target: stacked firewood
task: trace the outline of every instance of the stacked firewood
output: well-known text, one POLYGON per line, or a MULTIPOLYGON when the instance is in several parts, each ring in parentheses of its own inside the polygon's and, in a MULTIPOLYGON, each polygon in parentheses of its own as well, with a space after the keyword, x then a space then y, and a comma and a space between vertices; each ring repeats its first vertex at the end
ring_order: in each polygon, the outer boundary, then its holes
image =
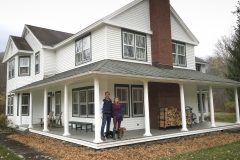
MULTIPOLYGON (((182 124, 181 109, 177 108, 169 107, 171 108, 160 108, 159 113, 159 126, 160 128, 164 128, 176 126, 181 126, 182 124)), ((186 112, 186 116, 187 124, 190 124, 190 116, 188 116, 188 113, 190 112, 186 112)))

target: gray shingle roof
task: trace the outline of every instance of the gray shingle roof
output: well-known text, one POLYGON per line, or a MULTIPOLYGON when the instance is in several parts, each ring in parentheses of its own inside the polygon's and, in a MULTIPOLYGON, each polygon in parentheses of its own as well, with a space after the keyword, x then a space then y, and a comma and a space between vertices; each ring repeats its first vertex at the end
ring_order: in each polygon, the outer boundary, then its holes
POLYGON ((222 78, 191 70, 179 69, 175 69, 171 70, 167 69, 160 69, 153 66, 152 65, 135 63, 121 61, 111 60, 103 60, 91 64, 61 73, 57 74, 54 76, 35 82, 17 89, 14 91, 30 88, 36 86, 45 84, 56 81, 62 80, 66 78, 70 78, 74 76, 80 76, 85 73, 93 71, 101 73, 112 73, 113 76, 116 73, 120 74, 137 75, 139 76, 168 78, 186 80, 192 80, 212 82, 227 83, 240 85, 240 83, 232 80, 222 78))
POLYGON ((19 50, 32 51, 34 51, 32 49, 25 39, 26 38, 14 36, 11 36, 12 39, 14 43, 19 50))
POLYGON ((36 37, 40 42, 42 44, 48 46, 53 46, 53 45, 58 43, 72 36, 74 34, 58 31, 52 30, 44 28, 36 27, 37 26, 26 25, 36 37))
POLYGON ((208 63, 206 61, 198 57, 195 57, 195 62, 198 63, 196 62, 201 63, 208 63))

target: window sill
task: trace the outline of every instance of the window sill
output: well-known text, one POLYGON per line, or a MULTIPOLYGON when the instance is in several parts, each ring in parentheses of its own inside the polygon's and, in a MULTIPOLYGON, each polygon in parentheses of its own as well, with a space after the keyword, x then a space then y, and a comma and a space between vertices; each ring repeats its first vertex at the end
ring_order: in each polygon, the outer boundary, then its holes
POLYGON ((12 114, 7 114, 7 116, 15 116, 12 114))
POLYGON ((144 117, 146 117, 144 115, 133 115, 132 119, 133 118, 144 117))
POLYGON ((145 59, 139 59, 126 57, 123 57, 123 59, 132 60, 138 61, 147 62, 147 60, 145 59))
POLYGON ((28 74, 24 74, 26 75, 20 74, 19 77, 31 76, 28 74))
POLYGON ((78 66, 85 63, 92 61, 91 57, 90 59, 86 60, 76 63, 75 62, 75 66, 78 66))

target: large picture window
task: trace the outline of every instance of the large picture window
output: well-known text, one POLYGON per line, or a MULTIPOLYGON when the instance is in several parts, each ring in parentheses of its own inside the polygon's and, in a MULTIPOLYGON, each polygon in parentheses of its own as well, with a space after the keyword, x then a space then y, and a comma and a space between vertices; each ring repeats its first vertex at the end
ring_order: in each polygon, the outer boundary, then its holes
POLYGON ((55 92, 55 115, 58 116, 60 114, 61 110, 61 92, 57 91, 59 92, 55 92))
POLYGON ((176 42, 172 43, 172 56, 173 64, 179 66, 186 66, 186 57, 185 46, 184 44, 174 43, 176 42))
POLYGON ((30 95, 28 94, 22 94, 22 102, 21 107, 22 105, 22 115, 29 115, 29 99, 30 95))
POLYGON ((146 35, 142 35, 137 33, 132 33, 128 31, 123 31, 122 34, 123 40, 122 38, 123 54, 123 58, 134 59, 144 61, 146 60, 146 35))
POLYGON ((8 103, 7 114, 10 116, 14 115, 13 114, 13 106, 14 102, 13 104, 14 100, 14 96, 9 96, 8 99, 8 103))
POLYGON ((73 111, 73 116, 76 117, 93 117, 95 113, 94 110, 94 91, 93 87, 86 87, 84 88, 74 89, 72 93, 73 111))
POLYGON ((37 52, 35 55, 35 74, 41 73, 40 72, 40 52, 37 52))
POLYGON ((22 76, 29 76, 30 74, 30 57, 19 57, 19 75, 22 76))
POLYGON ((9 79, 14 78, 15 74, 15 59, 14 58, 10 60, 8 65, 9 67, 8 66, 9 74, 9 79))
POLYGON ((144 97, 143 92, 143 87, 141 86, 132 86, 132 107, 133 117, 142 116, 144 115, 144 105, 143 101, 144 103, 143 98, 144 100, 143 95, 144 97))
POLYGON ((122 104, 122 107, 125 107, 126 112, 124 116, 124 117, 128 117, 130 116, 129 111, 129 86, 127 85, 116 85, 115 88, 115 94, 118 98, 119 96, 119 103, 122 104))
POLYGON ((89 35, 81 39, 76 41, 75 44, 76 53, 75 57, 75 61, 76 65, 78 65, 86 62, 91 61, 91 36, 89 35))

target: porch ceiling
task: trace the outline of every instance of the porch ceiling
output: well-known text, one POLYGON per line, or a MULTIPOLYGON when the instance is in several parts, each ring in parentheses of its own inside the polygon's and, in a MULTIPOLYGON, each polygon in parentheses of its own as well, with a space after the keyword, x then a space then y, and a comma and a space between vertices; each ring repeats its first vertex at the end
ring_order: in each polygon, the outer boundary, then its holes
POLYGON ((71 79, 76 78, 82 77, 88 75, 93 75, 101 74, 99 75, 118 76, 131 77, 136 78, 149 79, 149 81, 160 81, 172 83, 194 83, 206 85, 213 85, 233 87, 234 86, 239 87, 240 83, 236 81, 231 80, 218 77, 195 71, 183 69, 175 69, 171 70, 167 69, 160 69, 151 65, 145 64, 135 63, 122 61, 112 60, 107 59, 100 61, 71 70, 61 73, 57 74, 54 76, 35 82, 19 88, 11 92, 16 92, 25 90, 33 88, 46 86, 54 83, 67 81, 71 79))

